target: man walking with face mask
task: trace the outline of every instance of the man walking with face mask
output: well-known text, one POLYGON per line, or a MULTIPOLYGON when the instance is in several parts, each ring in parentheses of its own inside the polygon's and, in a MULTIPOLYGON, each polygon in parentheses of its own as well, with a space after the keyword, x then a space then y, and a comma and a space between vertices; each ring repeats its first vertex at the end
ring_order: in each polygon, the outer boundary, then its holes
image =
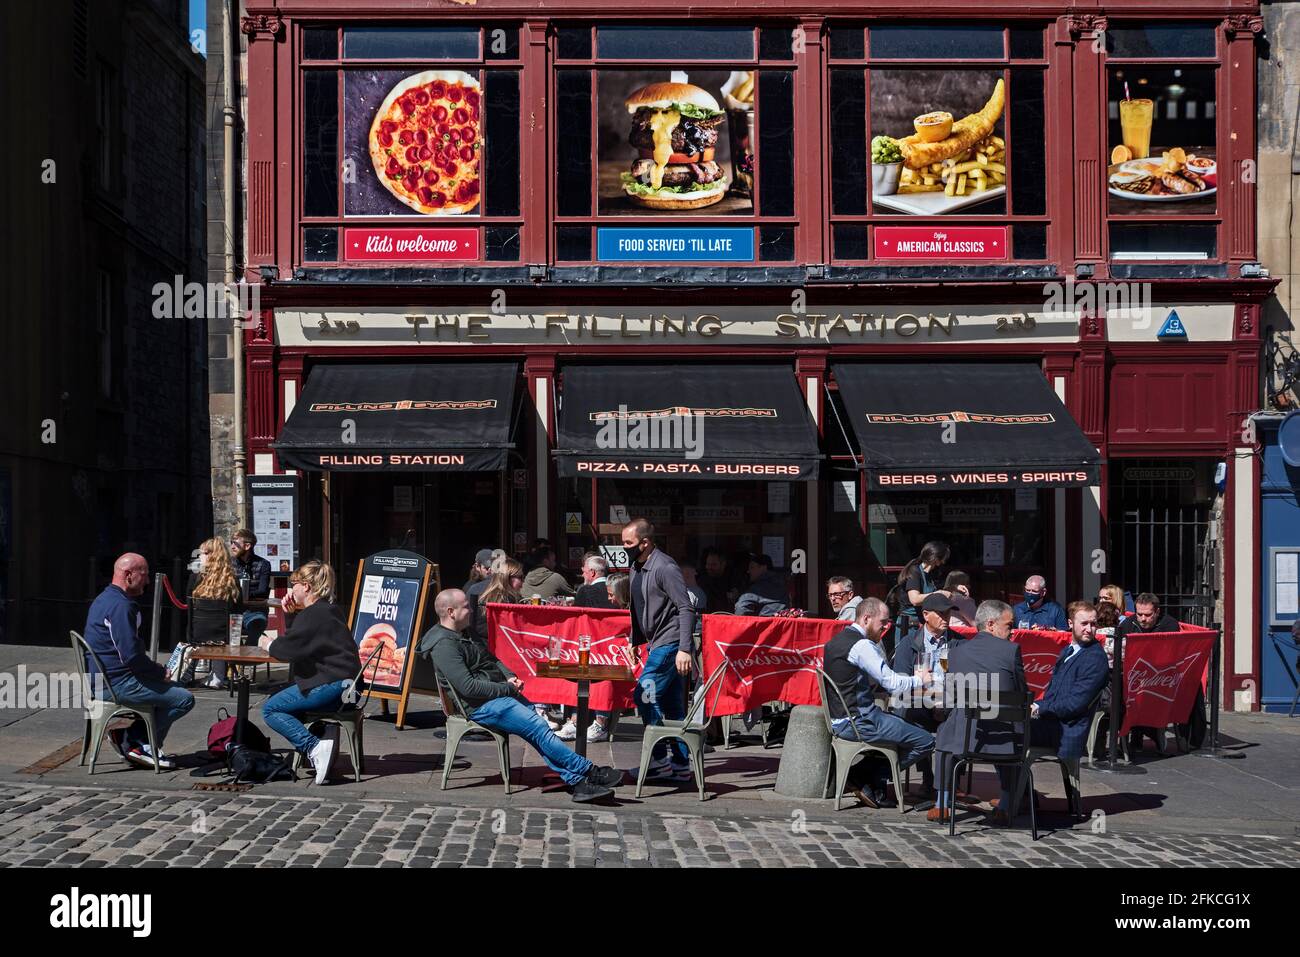
MULTIPOLYGON (((653 527, 645 518, 635 518, 622 529, 622 540, 630 561, 631 625, 630 644, 634 647, 645 645, 644 666, 635 690, 635 704, 646 725, 684 718, 684 678, 691 670, 695 613, 680 568, 674 560, 656 546, 653 527)), ((685 743, 675 739, 656 743, 646 778, 686 782, 694 780, 685 743)))

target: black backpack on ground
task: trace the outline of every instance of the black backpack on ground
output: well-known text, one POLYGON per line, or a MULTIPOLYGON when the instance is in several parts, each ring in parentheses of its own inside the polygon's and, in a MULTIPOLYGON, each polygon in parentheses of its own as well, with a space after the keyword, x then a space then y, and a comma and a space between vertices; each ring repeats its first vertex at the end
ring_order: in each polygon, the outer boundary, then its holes
POLYGON ((234 783, 262 784, 280 780, 297 781, 297 776, 286 759, 242 745, 231 747, 229 754, 229 766, 234 775, 234 783))

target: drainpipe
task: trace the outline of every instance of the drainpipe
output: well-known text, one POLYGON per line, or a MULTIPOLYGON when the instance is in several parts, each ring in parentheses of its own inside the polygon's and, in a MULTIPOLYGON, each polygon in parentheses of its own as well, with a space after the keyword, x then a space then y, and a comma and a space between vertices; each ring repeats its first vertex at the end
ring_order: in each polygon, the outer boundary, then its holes
POLYGON ((223 61, 224 71, 223 94, 223 160, 224 228, 223 232, 224 280, 229 304, 228 315, 240 318, 232 323, 232 346, 234 415, 233 432, 234 483, 236 524, 240 527, 247 527, 245 491, 246 452, 245 443, 244 372, 244 323, 238 307, 238 298, 234 295, 236 210, 238 200, 235 182, 236 156, 236 94, 239 72, 238 66, 239 48, 234 32, 237 19, 236 0, 225 0, 223 8, 223 61))

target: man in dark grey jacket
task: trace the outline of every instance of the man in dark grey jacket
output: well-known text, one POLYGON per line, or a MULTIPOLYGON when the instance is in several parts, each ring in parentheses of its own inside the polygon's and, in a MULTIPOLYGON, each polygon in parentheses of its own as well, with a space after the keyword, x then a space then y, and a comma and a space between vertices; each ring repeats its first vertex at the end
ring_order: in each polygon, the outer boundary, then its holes
MULTIPOLYGON (((655 546, 653 526, 644 518, 636 518, 622 529, 622 541, 630 560, 631 624, 630 644, 634 647, 645 645, 644 666, 635 691, 636 706, 645 724, 662 724, 664 719, 679 720, 685 717, 683 677, 691 671, 695 613, 680 568, 674 560, 655 546)), ((693 781, 687 748, 681 740, 675 740, 656 743, 647 778, 677 781, 693 781)))
POLYGON ((622 782, 622 771, 609 767, 598 766, 568 748, 522 695, 523 682, 509 671, 483 644, 473 638, 468 631, 471 613, 466 594, 458 588, 441 591, 435 598, 435 611, 440 621, 421 638, 416 652, 428 657, 441 679, 452 687, 468 712, 465 716, 487 728, 517 736, 529 743, 572 789, 574 802, 591 801, 611 796, 614 787, 622 782))
MULTIPOLYGON (((988 700, 987 695, 1013 691, 1024 692, 1027 688, 1020 646, 1009 640, 1014 620, 1012 607, 1002 601, 990 600, 980 604, 974 613, 978 633, 972 638, 953 643, 949 648, 945 704, 981 704, 988 700), (951 693, 954 701, 946 701, 951 693)), ((1001 756, 1013 755, 1024 734, 1024 726, 1014 723, 972 719, 967 711, 950 711, 935 737, 940 769, 941 807, 946 803, 943 789, 951 770, 949 763, 952 755, 977 750, 982 754, 1001 756)), ((999 766, 1000 796, 993 820, 995 824, 1005 824, 1015 777, 1013 769, 999 766)))

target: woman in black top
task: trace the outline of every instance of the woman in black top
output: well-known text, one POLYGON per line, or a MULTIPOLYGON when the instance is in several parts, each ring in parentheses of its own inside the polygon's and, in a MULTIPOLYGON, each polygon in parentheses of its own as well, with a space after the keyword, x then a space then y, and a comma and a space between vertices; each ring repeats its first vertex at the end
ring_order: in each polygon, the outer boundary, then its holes
POLYGON ((290 662, 293 683, 264 702, 262 713, 268 727, 287 739, 297 751, 310 759, 315 769, 316 784, 325 784, 338 748, 337 725, 329 725, 329 737, 322 739, 312 734, 297 716, 312 711, 339 711, 344 691, 360 670, 357 647, 338 607, 333 604, 335 576, 329 564, 314 560, 299 567, 290 578, 289 593, 283 604, 284 613, 296 615, 286 632, 275 640, 263 635, 258 644, 279 660, 290 662))
POLYGON ((950 549, 945 543, 934 541, 924 545, 919 556, 908 563, 899 574, 897 586, 901 593, 899 598, 900 614, 897 622, 898 632, 895 642, 903 641, 920 624, 920 606, 926 595, 936 590, 940 569, 949 561, 950 549))
MULTIPOLYGON (((199 552, 199 571, 190 577, 188 590, 187 641, 191 644, 225 644, 229 642, 231 616, 243 614, 240 588, 234 572, 230 554, 223 539, 214 537, 202 543, 199 552)), ((217 689, 224 688, 228 672, 227 662, 213 663, 212 672, 205 686, 217 689)), ((192 679, 194 667, 192 662, 187 668, 181 683, 186 684, 192 679)))

